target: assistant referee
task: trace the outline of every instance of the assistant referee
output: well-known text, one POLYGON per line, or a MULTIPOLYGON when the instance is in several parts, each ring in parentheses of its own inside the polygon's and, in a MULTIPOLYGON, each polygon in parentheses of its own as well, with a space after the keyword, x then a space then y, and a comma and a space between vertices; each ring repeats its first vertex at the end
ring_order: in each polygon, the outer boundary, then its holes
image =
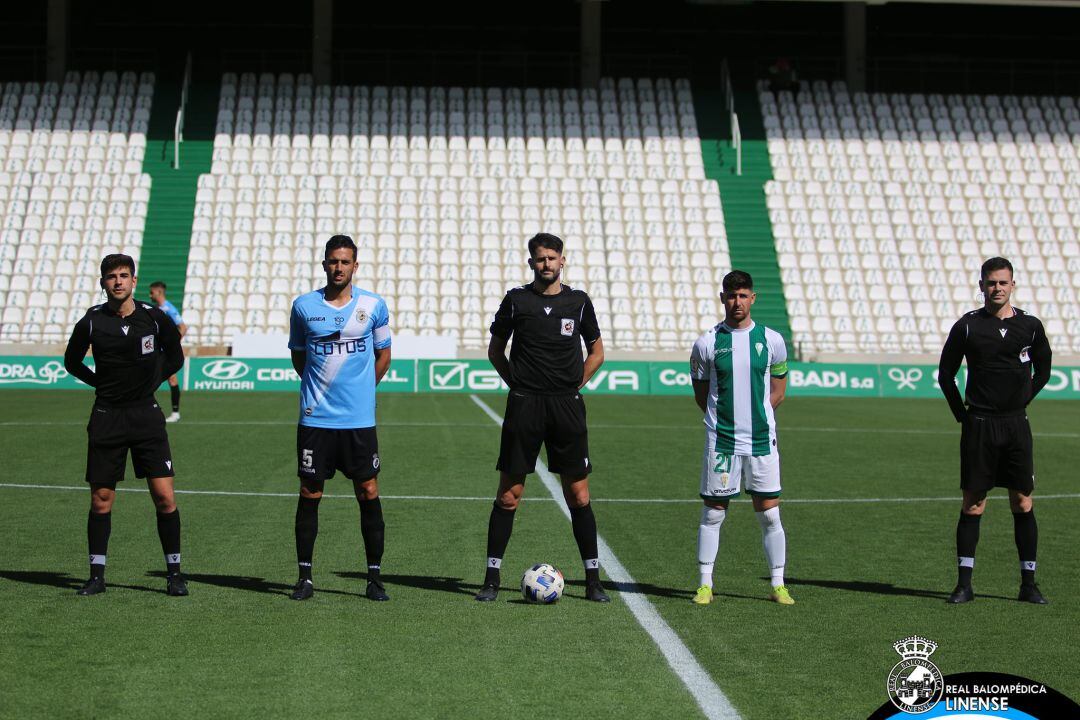
POLYGON ((979 286, 984 295, 984 307, 964 315, 953 325, 940 357, 939 382, 956 420, 962 424, 961 445, 961 486, 963 498, 957 530, 958 584, 946 602, 965 603, 974 599, 971 581, 980 522, 988 491, 995 487, 1007 487, 1014 520, 1015 540, 1020 561, 1021 583, 1018 600, 1038 604, 1047 603, 1035 582, 1037 540, 1038 535, 1032 500, 1034 481, 1032 438, 1026 408, 1050 378, 1052 352, 1041 321, 1010 304, 1015 285, 1011 262, 996 256, 982 264, 979 286), (954 379, 965 357, 969 365, 964 400, 961 396, 954 379))
POLYGON ((132 299, 137 280, 133 258, 122 254, 109 254, 101 261, 99 282, 108 302, 90 308, 75 325, 64 356, 67 372, 95 389, 95 401, 87 428, 88 438, 86 481, 90 484, 91 500, 87 531, 89 548, 90 577, 77 594, 94 595, 105 592, 105 565, 111 525, 111 510, 116 494, 116 485, 123 479, 129 449, 136 478, 145 478, 157 512, 157 528, 167 568, 167 594, 179 597, 189 594, 180 569, 180 516, 174 500, 174 468, 163 414, 153 395, 159 384, 182 368, 184 358, 177 326, 161 309, 132 299), (84 363, 85 353, 92 348, 95 368, 91 370, 84 363))
POLYGON ((587 599, 599 602, 609 602, 600 581, 596 523, 590 503, 588 476, 592 469, 589 457, 585 404, 579 392, 604 361, 603 345, 592 302, 586 293, 560 283, 565 262, 562 239, 543 232, 528 240, 529 265, 535 275, 532 283, 508 290, 491 324, 488 357, 509 388, 497 467, 500 472, 499 487, 489 520, 486 571, 483 585, 475 599, 481 602, 497 599, 502 559, 511 535, 515 512, 523 495, 525 476, 534 471, 541 444, 546 446, 550 471, 559 475, 571 517, 574 536, 585 568, 587 599), (509 361, 504 352, 512 336, 509 361))

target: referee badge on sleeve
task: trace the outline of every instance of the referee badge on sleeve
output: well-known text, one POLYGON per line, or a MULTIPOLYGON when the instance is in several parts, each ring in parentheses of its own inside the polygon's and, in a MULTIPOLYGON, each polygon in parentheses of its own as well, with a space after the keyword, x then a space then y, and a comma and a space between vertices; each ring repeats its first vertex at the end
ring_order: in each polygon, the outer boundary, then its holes
POLYGON ((575 323, 574 319, 563 318, 561 321, 561 334, 564 336, 573 336, 574 331, 575 323))

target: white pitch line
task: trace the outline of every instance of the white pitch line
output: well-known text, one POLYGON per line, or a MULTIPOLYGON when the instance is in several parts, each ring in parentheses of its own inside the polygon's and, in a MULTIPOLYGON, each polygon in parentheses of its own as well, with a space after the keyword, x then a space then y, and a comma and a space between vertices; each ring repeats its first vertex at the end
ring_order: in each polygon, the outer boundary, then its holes
MULTIPOLYGON (((957 435, 958 431, 947 429, 942 430, 909 428, 789 426, 781 424, 779 428, 782 432, 847 433, 900 435, 957 435)), ((183 426, 296 426, 295 420, 242 420, 183 420, 183 426)), ((590 427, 603 429, 691 431, 701 430, 701 424, 687 425, 663 424, 590 423, 590 427)), ((462 422, 434 422, 385 421, 377 423, 381 427, 488 427, 486 423, 462 422)), ((85 426, 85 421, 0 421, 0 427, 12 427, 85 426)), ((1032 432, 1033 437, 1078 439, 1080 433, 1058 432, 1032 432)))
MULTIPOLYGON (((707 718, 721 720, 740 720, 740 715, 723 692, 643 593, 633 591, 636 581, 618 559, 603 538, 597 535, 597 542, 601 562, 610 579, 632 589, 619 592, 624 602, 636 620, 647 633, 661 652, 674 672, 691 694, 707 718)), ((536 466, 537 473, 552 497, 556 501, 566 517, 570 520, 570 512, 564 501, 560 482, 552 475, 543 462, 538 459, 536 466)), ((472 394, 469 398, 498 425, 502 425, 503 419, 476 395, 472 394)))
MULTIPOLYGON (((791 498, 782 500, 785 504, 905 503, 926 502, 954 502, 959 498, 952 496, 937 497, 819 498, 791 498)), ((297 492, 274 492, 174 489, 175 494, 218 496, 295 498, 297 492)), ((382 494, 382 498, 390 500, 491 502, 491 496, 422 495, 417 494, 399 495, 382 494)), ((591 502, 611 504, 697 504, 701 501, 696 498, 593 498, 591 502)), ((29 489, 42 490, 85 491, 88 485, 67 486, 63 485, 19 483, 0 483, 0 489, 29 489)), ((1080 493, 1035 495, 1039 500, 1058 499, 1080 499, 1080 493)), ((146 488, 117 486, 117 492, 148 493, 146 488)), ((322 497, 336 499, 355 499, 353 494, 326 494, 322 497)), ((529 502, 561 502, 561 498, 533 497, 529 502)), ((1007 495, 991 495, 988 500, 1007 500, 1007 495)), ((735 503, 750 503, 750 499, 733 499, 735 503)))

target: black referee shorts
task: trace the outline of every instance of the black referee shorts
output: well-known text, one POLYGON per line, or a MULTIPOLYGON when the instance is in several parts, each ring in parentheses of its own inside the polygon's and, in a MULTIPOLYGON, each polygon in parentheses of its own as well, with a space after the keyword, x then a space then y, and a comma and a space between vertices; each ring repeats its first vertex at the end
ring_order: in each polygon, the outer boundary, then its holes
POLYGON ((379 455, 376 427, 353 429, 331 429, 297 425, 297 447, 298 477, 303 481, 322 482, 333 477, 339 469, 349 480, 364 481, 377 476, 381 467, 379 455))
POLYGON ((541 444, 546 446, 549 470, 554 473, 582 477, 586 476, 594 469, 589 459, 585 403, 580 394, 546 396, 511 390, 508 395, 501 436, 500 453, 496 469, 513 475, 533 473, 541 444))
POLYGON ((96 403, 93 408, 87 428, 88 448, 85 480, 89 483, 115 487, 124 477, 128 451, 130 450, 135 476, 139 478, 153 478, 174 477, 174 468, 163 414, 158 404, 150 399, 136 405, 113 406, 96 403))
POLYGON ((962 424, 961 447, 961 489, 974 492, 987 492, 995 487, 1002 487, 1030 495, 1034 486, 1033 455, 1033 444, 1030 426, 1026 415, 1004 416, 983 415, 976 412, 970 412, 962 424))

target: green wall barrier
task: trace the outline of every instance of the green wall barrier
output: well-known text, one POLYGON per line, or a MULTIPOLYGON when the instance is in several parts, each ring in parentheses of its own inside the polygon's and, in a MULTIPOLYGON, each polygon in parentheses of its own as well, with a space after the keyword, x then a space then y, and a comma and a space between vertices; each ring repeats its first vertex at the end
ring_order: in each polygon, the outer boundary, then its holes
MULTIPOLYGON (((789 363, 788 396, 943 398, 937 383, 936 365, 813 363, 789 363)), ((486 359, 431 360, 396 359, 379 386, 379 392, 428 393, 500 393, 507 388, 486 359)), ((193 357, 179 375, 181 386, 187 390, 214 391, 298 391, 299 380, 288 359, 251 359, 228 357, 193 357)), ((607 361, 585 387, 588 394, 627 395, 693 395, 688 362, 607 361)), ((65 371, 61 357, 0 356, 0 388, 76 388, 85 386, 65 371)), ((1080 399, 1080 367, 1054 367, 1051 379, 1039 398, 1058 399, 1080 399)), ((967 369, 962 369, 957 379, 963 387, 967 369)))

